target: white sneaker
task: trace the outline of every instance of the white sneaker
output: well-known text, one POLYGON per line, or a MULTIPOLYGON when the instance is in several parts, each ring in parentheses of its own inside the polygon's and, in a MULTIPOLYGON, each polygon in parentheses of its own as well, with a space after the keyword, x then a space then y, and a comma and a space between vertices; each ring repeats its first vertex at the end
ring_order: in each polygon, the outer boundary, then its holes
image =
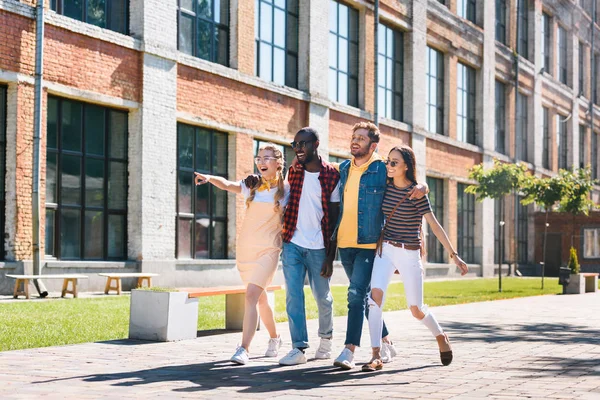
POLYGON ((285 356, 279 360, 279 364, 288 366, 302 364, 306 363, 307 361, 305 354, 300 350, 296 348, 294 348, 285 356))
POLYGON ((340 355, 337 357, 333 364, 333 365, 345 370, 347 370, 352 369, 355 365, 354 360, 353 362, 354 357, 354 353, 349 349, 348 348, 344 348, 340 355))
POLYGON ((283 343, 283 342, 280 336, 276 337, 278 338, 270 338, 269 342, 268 343, 268 348, 265 354, 265 357, 275 357, 278 355, 278 351, 281 347, 283 343))
POLYGON ((332 342, 331 339, 321 338, 320 340, 320 344, 315 354, 315 358, 318 359, 330 359, 331 357, 332 342))
POLYGON ((380 351, 381 358, 383 362, 384 363, 388 363, 392 361, 397 354, 397 350, 392 342, 388 343, 382 342, 382 345, 380 351))
POLYGON ((249 355, 245 348, 241 347, 243 346, 238 346, 235 353, 234 354, 229 360, 237 364, 244 365, 248 363, 249 361, 249 355))

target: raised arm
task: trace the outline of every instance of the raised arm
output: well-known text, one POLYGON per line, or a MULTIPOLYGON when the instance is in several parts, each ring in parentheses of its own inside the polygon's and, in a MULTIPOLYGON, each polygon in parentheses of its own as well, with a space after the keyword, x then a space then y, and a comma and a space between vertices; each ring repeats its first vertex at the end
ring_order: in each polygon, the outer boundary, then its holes
POLYGON ((430 212, 424 215, 425 218, 431 230, 436 237, 442 244, 447 251, 451 254, 451 258, 457 266, 461 271, 461 275, 465 275, 468 271, 468 268, 466 264, 459 256, 452 245, 446 233, 437 220, 434 214, 430 212))
POLYGON ((241 192, 241 186, 239 182, 234 182, 218 176, 211 175, 205 174, 201 174, 195 171, 195 184, 200 185, 208 183, 212 184, 218 188, 230 192, 238 194, 242 193, 241 192))

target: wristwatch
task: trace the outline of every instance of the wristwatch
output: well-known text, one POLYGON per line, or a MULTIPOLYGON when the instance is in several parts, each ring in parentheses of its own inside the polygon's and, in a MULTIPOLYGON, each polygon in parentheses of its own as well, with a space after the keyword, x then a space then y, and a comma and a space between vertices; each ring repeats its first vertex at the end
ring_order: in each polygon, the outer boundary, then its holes
POLYGON ((458 253, 456 252, 454 252, 450 254, 450 258, 454 258, 454 256, 458 256, 458 253))

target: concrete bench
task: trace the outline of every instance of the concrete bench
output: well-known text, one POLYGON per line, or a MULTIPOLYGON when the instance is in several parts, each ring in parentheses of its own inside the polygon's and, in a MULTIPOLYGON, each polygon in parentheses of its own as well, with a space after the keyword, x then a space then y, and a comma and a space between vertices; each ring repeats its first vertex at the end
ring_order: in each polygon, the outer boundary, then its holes
POLYGON ((566 287, 566 294, 574 294, 593 293, 598 291, 598 273, 579 273, 570 275, 570 279, 568 284, 566 287))
POLYGON ((581 273, 580 275, 584 278, 585 282, 585 292, 587 293, 591 292, 593 293, 598 291, 598 279, 599 273, 581 273))
POLYGON ((159 274, 151 273, 98 273, 99 276, 107 277, 107 280, 105 288, 105 294, 109 294, 109 290, 116 290, 118 295, 120 295, 122 290, 121 279, 124 278, 138 278, 137 283, 137 287, 142 287, 145 280, 148 287, 152 287, 152 277, 160 276, 159 274), (114 280, 115 286, 112 285, 114 280))
POLYGON ((16 299, 18 296, 23 295, 28 299, 30 298, 29 289, 29 281, 37 279, 64 279, 61 295, 61 297, 65 297, 66 294, 72 294, 74 298, 77 298, 77 279, 87 279, 88 277, 84 275, 78 274, 37 275, 10 275, 8 274, 5 276, 16 279, 13 297, 16 299), (68 289, 69 281, 71 284, 71 290, 68 289), (21 283, 23 286, 23 290, 19 290, 21 283))
MULTIPOLYGON (((172 341, 197 338, 198 307, 198 298, 216 295, 226 295, 226 329, 237 330, 243 329, 245 286, 238 287, 184 288, 169 292, 148 290, 133 290, 131 298, 129 333, 129 338, 134 339, 158 341, 172 341)), ((281 286, 268 286, 267 293, 269 304, 274 308, 274 291, 281 289, 281 286)))

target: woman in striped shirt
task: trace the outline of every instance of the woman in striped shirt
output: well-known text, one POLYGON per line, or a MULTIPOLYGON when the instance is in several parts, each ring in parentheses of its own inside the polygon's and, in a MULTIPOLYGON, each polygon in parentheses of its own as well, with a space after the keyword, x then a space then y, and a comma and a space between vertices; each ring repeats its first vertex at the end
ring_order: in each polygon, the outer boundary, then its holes
POLYGON ((424 272, 421 259, 424 247, 421 238, 422 218, 425 218, 431 230, 449 253, 451 258, 464 276, 468 271, 467 265, 458 255, 432 212, 428 197, 414 200, 410 200, 407 195, 416 184, 416 162, 413 150, 407 146, 397 146, 391 150, 386 161, 388 178, 388 184, 382 207, 386 220, 384 228, 382 245, 375 259, 371 281, 371 292, 368 299, 369 305, 369 325, 373 356, 370 362, 363 366, 363 371, 381 370, 383 366, 380 354, 382 323, 382 310, 385 298, 385 293, 393 274, 398 272, 403 280, 407 302, 414 317, 421 321, 434 335, 438 343, 442 365, 449 365, 452 360, 452 352, 448 337, 443 331, 434 316, 423 303, 423 280, 424 272))

